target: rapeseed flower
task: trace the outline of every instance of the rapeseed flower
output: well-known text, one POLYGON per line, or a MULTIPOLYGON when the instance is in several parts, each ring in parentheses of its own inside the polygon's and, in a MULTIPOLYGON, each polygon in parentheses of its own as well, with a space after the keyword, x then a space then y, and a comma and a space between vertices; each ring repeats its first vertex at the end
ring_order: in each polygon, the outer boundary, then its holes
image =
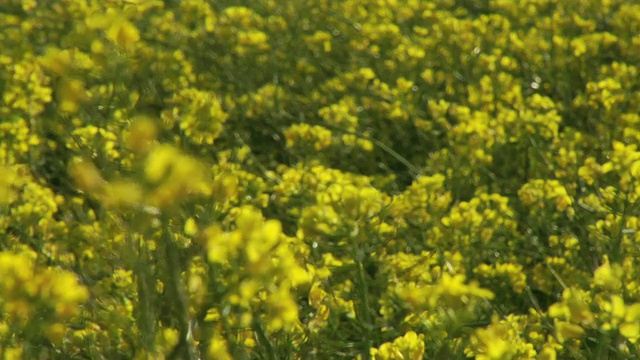
POLYGON ((63 79, 60 84, 57 93, 57 101, 58 101, 60 110, 72 114, 78 112, 81 104, 87 100, 88 98, 84 84, 81 80, 75 79, 63 79))
POLYGON ((112 23, 106 30, 106 35, 107 39, 117 45, 126 49, 130 49, 139 41, 140 37, 138 29, 130 22, 121 18, 116 18, 112 23))
POLYGON ((380 347, 370 349, 370 355, 377 360, 387 360, 406 359, 417 360, 422 359, 425 351, 424 337, 423 335, 419 335, 412 331, 408 331, 404 336, 396 338, 393 342, 384 343, 380 347))
POLYGON ((125 139, 128 148, 132 150, 135 153, 140 154, 144 154, 151 150, 153 143, 157 139, 158 130, 154 121, 148 117, 143 116, 134 119, 125 139))
POLYGON ((1 288, 0 352, 7 358, 98 357, 263 358, 408 358, 473 356, 479 358, 630 358, 639 356, 639 288, 636 255, 640 235, 636 213, 640 189, 638 62, 640 18, 638 5, 604 1, 489 1, 479 5, 448 1, 311 0, 304 2, 261 1, 231 6, 198 1, 68 1, 43 5, 31 0, 9 2, 0 13, 0 66, 0 180, 1 288))

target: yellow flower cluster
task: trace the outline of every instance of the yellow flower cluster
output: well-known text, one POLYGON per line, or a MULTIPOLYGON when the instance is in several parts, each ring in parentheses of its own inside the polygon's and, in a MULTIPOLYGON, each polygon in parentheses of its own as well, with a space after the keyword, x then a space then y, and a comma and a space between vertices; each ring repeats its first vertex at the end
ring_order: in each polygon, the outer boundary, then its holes
POLYGON ((564 213, 570 217, 575 213, 572 207, 573 199, 569 196, 565 187, 558 180, 548 180, 536 179, 530 181, 522 186, 518 193, 520 199, 523 205, 530 207, 532 212, 536 213, 550 205, 558 213, 564 213))
POLYGON ((638 77, 640 6, 620 0, 515 1, 387 0, 219 2, 138 0, 41 2, 10 0, 0 5, 0 258, 0 356, 14 358, 408 359, 473 357, 483 359, 634 358, 640 356, 640 215, 640 81, 638 77))
POLYGON ((182 89, 169 100, 169 104, 175 104, 180 106, 175 106, 163 112, 162 118, 166 125, 171 124, 178 123, 180 128, 184 133, 186 137, 197 144, 203 144, 212 145, 215 139, 219 136, 222 131, 222 125, 227 120, 228 114, 224 112, 219 101, 214 94, 208 93, 195 89, 182 89))
POLYGON ((526 274, 524 274, 522 265, 506 263, 507 264, 499 264, 493 265, 481 264, 474 269, 474 273, 481 278, 490 279, 494 281, 502 282, 510 285, 516 293, 522 293, 527 283, 526 278, 526 274))
POLYGON ((298 309, 294 299, 290 293, 291 289, 309 282, 309 273, 296 261, 291 243, 294 239, 288 241, 282 230, 280 222, 273 220, 264 221, 260 213, 249 206, 234 210, 237 214, 234 231, 223 231, 219 225, 214 224, 204 230, 205 243, 209 262, 220 265, 224 268, 233 270, 232 277, 225 279, 225 285, 234 290, 227 295, 229 303, 242 309, 241 323, 235 325, 243 327, 250 325, 254 311, 253 299, 263 298, 266 307, 268 331, 277 331, 283 328, 291 329, 296 325, 298 317, 298 309))
POLYGON ((435 285, 420 285, 410 283, 406 285, 399 285, 396 291, 399 298, 403 300, 413 311, 420 311, 424 309, 434 309, 444 304, 449 308, 454 310, 465 306, 469 306, 479 299, 492 299, 495 295, 490 291, 485 289, 479 288, 477 284, 472 283, 468 285, 464 284, 466 279, 464 275, 450 275, 445 272, 435 285))
POLYGON ((15 111, 17 116, 19 114, 25 114, 22 116, 32 117, 41 113, 46 105, 52 101, 52 90, 49 86, 49 78, 35 59, 31 58, 27 58, 17 63, 9 62, 7 65, 11 64, 11 70, 2 76, 6 82, 3 98, 4 106, 3 116, 7 116, 15 111))
MULTIPOLYGON (((44 267, 36 263, 37 253, 26 250, 18 253, 6 251, 0 252, 0 273, 3 279, 0 289, 0 306, 4 312, 0 327, 4 330, 0 333, 4 338, 10 328, 28 330, 31 326, 41 330, 47 339, 59 347, 63 342, 67 328, 66 322, 81 313, 81 306, 90 298, 87 288, 78 283, 78 278, 74 273, 56 268, 44 267)), ((0 348, 3 353, 5 349, 0 348)))
POLYGON ((411 331, 391 342, 382 344, 379 348, 371 349, 370 353, 373 359, 380 360, 402 360, 406 359, 417 360, 422 359, 425 351, 423 336, 418 336, 415 332, 411 331))
MULTIPOLYGON (((635 301, 629 303, 623 294, 624 269, 620 264, 610 262, 605 255, 602 265, 595 270, 589 289, 580 289, 574 286, 565 289, 562 295, 562 300, 549 307, 548 314, 553 319, 558 341, 564 343, 575 341, 572 346, 577 344, 590 334, 597 333, 617 333, 626 339, 631 344, 636 344, 640 336, 640 328, 637 323, 640 316, 640 303, 635 301)), ((628 354, 631 349, 625 344, 619 351, 623 354, 628 354)))
POLYGON ((301 153, 306 153, 312 151, 320 151, 325 150, 332 144, 332 135, 331 131, 318 125, 312 126, 305 124, 296 124, 287 129, 284 133, 287 142, 286 146, 292 148, 295 146, 300 147, 301 153))
POLYGON ((466 350, 467 355, 475 356, 476 359, 488 360, 499 359, 535 359, 537 354, 534 348, 533 344, 527 342, 523 336, 522 326, 526 323, 526 318, 521 316, 509 315, 506 319, 500 320, 494 317, 491 323, 488 327, 476 330, 470 341, 470 346, 466 350))

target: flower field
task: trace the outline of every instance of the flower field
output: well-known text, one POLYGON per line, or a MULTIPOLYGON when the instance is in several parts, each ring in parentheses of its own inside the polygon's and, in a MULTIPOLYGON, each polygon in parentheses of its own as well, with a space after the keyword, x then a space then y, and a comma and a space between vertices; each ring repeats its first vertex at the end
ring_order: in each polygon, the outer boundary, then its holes
POLYGON ((636 359, 640 357, 640 21, 640 4, 622 0, 346 0, 342 1, 206 0, 6 0, 0 1, 0 353, 3 359, 505 359, 636 359))

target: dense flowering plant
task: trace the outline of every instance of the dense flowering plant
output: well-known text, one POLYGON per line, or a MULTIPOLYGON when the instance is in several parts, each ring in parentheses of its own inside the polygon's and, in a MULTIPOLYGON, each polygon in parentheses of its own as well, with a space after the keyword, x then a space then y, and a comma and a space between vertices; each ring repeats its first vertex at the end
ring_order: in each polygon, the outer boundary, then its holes
POLYGON ((6 359, 415 359, 626 359, 640 356, 640 83, 640 5, 621 0, 469 0, 219 1, 191 0, 33 1, 6 0, 0 4, 0 357, 6 359))

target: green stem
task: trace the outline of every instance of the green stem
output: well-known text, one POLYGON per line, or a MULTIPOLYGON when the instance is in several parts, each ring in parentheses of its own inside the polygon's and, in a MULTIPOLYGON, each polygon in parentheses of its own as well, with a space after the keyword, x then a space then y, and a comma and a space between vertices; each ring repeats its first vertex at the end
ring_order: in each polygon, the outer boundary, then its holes
POLYGON ((258 337, 259 341, 263 343, 265 347, 267 358, 270 360, 276 360, 277 358, 274 352, 274 347, 272 343, 268 337, 260 320, 256 319, 254 322, 254 328, 258 337))
POLYGON ((132 236, 127 236, 128 242, 132 251, 138 254, 137 259, 133 265, 134 272, 136 279, 138 294, 136 317, 137 324, 141 335, 142 344, 145 349, 152 351, 154 346, 156 330, 155 313, 155 307, 152 302, 153 282, 153 278, 149 271, 150 267, 148 249, 145 245, 146 243, 142 240, 137 247, 132 236))
POLYGON ((180 338, 179 342, 168 358, 185 358, 190 360, 199 358, 191 337, 188 301, 182 285, 181 276, 181 268, 178 256, 179 249, 174 242, 168 225, 170 220, 166 217, 163 220, 163 233, 162 240, 164 247, 166 257, 168 276, 167 286, 172 298, 176 300, 177 304, 176 314, 178 315, 180 338), (181 351, 184 357, 179 356, 181 351))
POLYGON ((373 344, 372 333, 372 319, 369 292, 368 287, 367 276, 364 264, 365 257, 369 256, 358 246, 357 233, 353 237, 351 235, 353 256, 356 262, 357 268, 357 278, 356 282, 357 290, 357 294, 360 300, 355 309, 359 309, 356 314, 364 333, 364 348, 362 354, 362 359, 367 360, 370 358, 369 351, 373 344))

